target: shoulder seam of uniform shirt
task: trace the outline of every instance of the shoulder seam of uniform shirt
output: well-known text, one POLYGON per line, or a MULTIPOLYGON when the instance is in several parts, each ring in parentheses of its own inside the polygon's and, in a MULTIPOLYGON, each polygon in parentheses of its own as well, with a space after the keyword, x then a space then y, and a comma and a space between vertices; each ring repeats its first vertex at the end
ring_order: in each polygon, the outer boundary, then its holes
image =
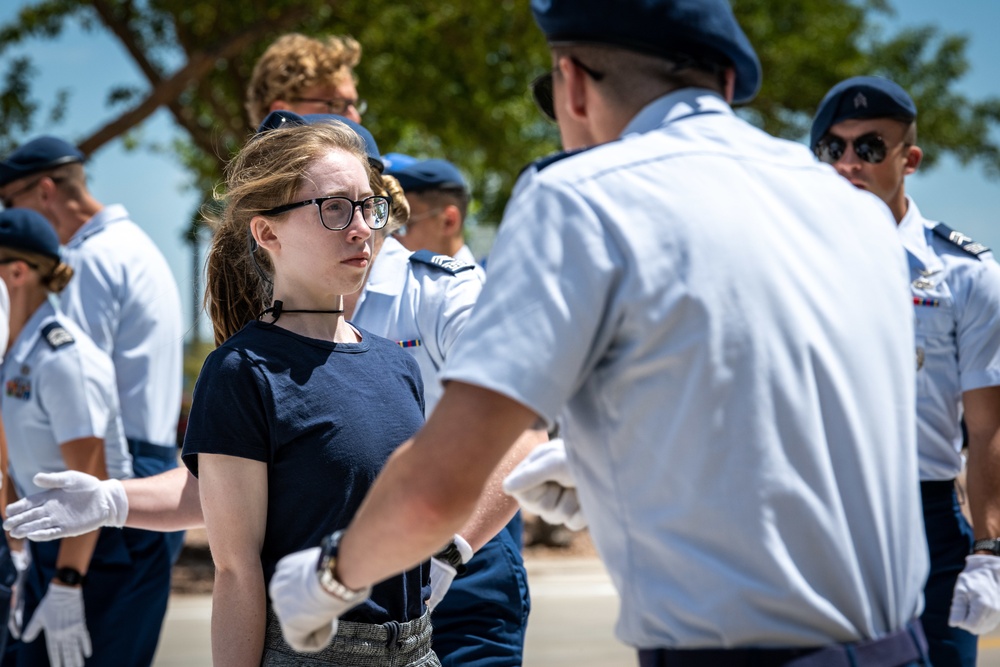
POLYGON ((557 152, 534 161, 525 166, 521 171, 521 173, 535 167, 536 172, 540 172, 549 166, 567 158, 571 157, 590 150, 594 146, 588 146, 575 149, 557 152))
POLYGON ((41 329, 42 336, 53 350, 57 350, 63 347, 74 343, 75 339, 62 325, 55 321, 50 323, 41 329))
POLYGON ((937 236, 957 247, 966 253, 976 258, 981 260, 980 255, 990 252, 990 248, 981 243, 975 241, 971 238, 960 232, 954 230, 943 223, 939 223, 933 227, 933 233, 937 236))
POLYGON ((464 271, 473 269, 475 265, 466 263, 444 254, 437 254, 427 250, 420 250, 415 252, 410 256, 409 261, 428 265, 439 269, 450 274, 454 275, 464 271))

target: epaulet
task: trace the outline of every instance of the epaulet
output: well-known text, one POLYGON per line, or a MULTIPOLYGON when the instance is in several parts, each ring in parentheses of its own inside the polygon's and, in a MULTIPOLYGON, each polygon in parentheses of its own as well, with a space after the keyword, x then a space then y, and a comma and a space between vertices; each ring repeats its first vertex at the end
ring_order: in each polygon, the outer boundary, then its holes
POLYGON ((981 255, 990 252, 990 248, 953 229, 942 223, 938 223, 933 229, 934 234, 958 247, 965 252, 979 259, 981 255))
POLYGON ((466 263, 444 254, 437 254, 427 250, 420 250, 410 255, 410 261, 430 265, 453 275, 457 274, 463 271, 474 269, 474 265, 466 263))
POLYGON ((52 322, 41 329, 41 334, 52 349, 56 350, 60 348, 74 343, 75 339, 64 327, 57 322, 52 322))
POLYGON ((557 152, 534 161, 522 169, 521 173, 532 170, 536 173, 541 171, 547 167, 560 161, 586 151, 593 147, 584 147, 571 150, 557 152))

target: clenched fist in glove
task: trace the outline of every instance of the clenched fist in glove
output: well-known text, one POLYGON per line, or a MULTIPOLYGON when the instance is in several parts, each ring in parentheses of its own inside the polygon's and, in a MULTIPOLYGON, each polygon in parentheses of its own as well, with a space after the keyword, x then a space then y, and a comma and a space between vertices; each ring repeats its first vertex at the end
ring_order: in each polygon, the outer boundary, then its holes
POLYGON ((503 490, 515 498, 523 509, 539 516, 548 523, 554 525, 565 524, 570 530, 581 530, 587 526, 587 522, 581 511, 574 481, 570 472, 564 443, 562 439, 556 439, 538 446, 504 479, 503 490))

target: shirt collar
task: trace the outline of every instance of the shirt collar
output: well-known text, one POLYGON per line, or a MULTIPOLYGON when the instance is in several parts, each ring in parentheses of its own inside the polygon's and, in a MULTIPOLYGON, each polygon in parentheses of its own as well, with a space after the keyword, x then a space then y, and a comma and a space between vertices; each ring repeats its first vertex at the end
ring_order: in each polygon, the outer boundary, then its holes
POLYGON ((907 211, 897 227, 902 243, 908 254, 917 260, 927 269, 939 263, 930 245, 928 238, 928 230, 930 226, 913 200, 907 195, 907 211))
POLYGON ((720 113, 733 115, 732 109, 718 93, 707 89, 697 88, 685 88, 680 90, 673 91, 649 103, 629 122, 621 134, 623 138, 631 134, 641 134, 691 116, 720 113))
POLYGON ((127 211, 124 206, 117 204, 113 204, 103 208, 88 220, 84 225, 79 228, 66 245, 69 248, 75 247, 81 244, 89 237, 101 231, 114 222, 125 220, 129 218, 127 211))
POLYGON ((51 297, 44 301, 41 305, 31 316, 18 336, 8 356, 9 360, 19 366, 24 363, 40 336, 39 332, 43 324, 57 313, 51 297))

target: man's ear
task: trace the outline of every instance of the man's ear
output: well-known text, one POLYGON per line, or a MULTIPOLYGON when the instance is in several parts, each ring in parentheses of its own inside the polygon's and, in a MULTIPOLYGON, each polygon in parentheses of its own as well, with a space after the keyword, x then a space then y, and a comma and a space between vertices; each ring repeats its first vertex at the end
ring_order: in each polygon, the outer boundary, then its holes
POLYGON ((590 83, 588 75, 568 57, 559 57, 558 66, 565 81, 564 93, 562 101, 563 109, 572 118, 576 120, 583 120, 588 116, 587 97, 587 87, 590 83))
POLYGON ((735 93, 736 73, 734 68, 730 67, 725 69, 724 74, 724 84, 725 82, 724 96, 727 103, 732 104, 735 93))
POLYGON ((922 149, 918 146, 913 145, 908 147, 906 150, 906 161, 904 171, 904 175, 909 175, 915 172, 918 168, 922 160, 922 149))
POLYGON ((250 227, 251 233, 254 239, 260 247, 272 252, 280 249, 280 241, 276 233, 273 222, 269 219, 263 216, 254 216, 250 222, 250 227))
POLYGON ((442 231, 447 236, 461 235, 462 231, 462 218, 459 210, 457 206, 450 204, 443 209, 442 222, 442 231))

